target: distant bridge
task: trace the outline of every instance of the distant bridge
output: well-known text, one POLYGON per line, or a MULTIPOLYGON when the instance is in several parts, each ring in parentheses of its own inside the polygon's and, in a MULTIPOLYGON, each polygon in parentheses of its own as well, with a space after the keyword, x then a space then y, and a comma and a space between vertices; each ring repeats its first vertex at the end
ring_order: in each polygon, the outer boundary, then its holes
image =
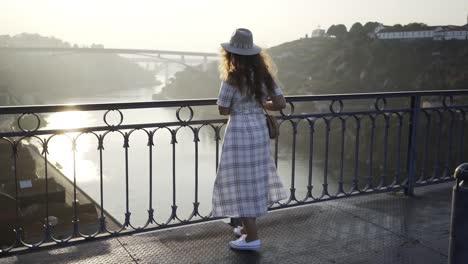
POLYGON ((7 52, 61 52, 84 53, 96 53, 103 54, 101 53, 122 54, 156 54, 161 56, 164 55, 194 56, 195 57, 216 57, 219 55, 216 53, 196 52, 184 51, 153 50, 149 49, 116 49, 94 48, 66 48, 44 47, 0 47, 0 52, 6 51, 7 52))
POLYGON ((33 52, 50 53, 59 55, 76 54, 114 54, 125 55, 124 57, 138 64, 147 70, 156 73, 164 70, 165 76, 165 83, 167 83, 169 76, 169 64, 178 64, 188 68, 199 70, 192 64, 201 65, 202 71, 206 71, 208 62, 218 58, 218 53, 197 52, 187 51, 152 50, 150 49, 116 49, 94 48, 68 48, 46 47, 0 47, 0 54, 3 52, 11 53, 26 52, 33 52))

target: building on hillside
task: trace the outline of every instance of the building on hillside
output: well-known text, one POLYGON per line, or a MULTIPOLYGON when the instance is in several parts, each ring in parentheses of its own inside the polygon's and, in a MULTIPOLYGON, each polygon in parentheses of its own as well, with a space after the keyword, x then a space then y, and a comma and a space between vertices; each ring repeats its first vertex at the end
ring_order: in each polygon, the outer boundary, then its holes
POLYGON ((466 26, 451 26, 437 27, 434 31, 433 39, 436 40, 454 40, 452 39, 461 40, 468 40, 468 24, 464 25, 466 26))
POLYGON ((406 29, 402 27, 396 27, 380 25, 382 26, 377 27, 378 31, 371 33, 371 38, 384 39, 418 39, 427 38, 432 39, 434 34, 434 30, 430 28, 421 28, 421 30, 412 30, 406 29))
POLYGON ((324 29, 321 29, 319 26, 318 28, 312 31, 311 38, 320 38, 327 37, 327 35, 324 29))
POLYGON ((467 24, 462 26, 447 25, 445 26, 428 26, 422 24, 416 27, 400 26, 387 26, 380 24, 375 28, 373 32, 369 34, 369 37, 379 39, 397 39, 401 40, 406 39, 419 39, 446 40, 468 40, 468 16, 467 19, 467 24))

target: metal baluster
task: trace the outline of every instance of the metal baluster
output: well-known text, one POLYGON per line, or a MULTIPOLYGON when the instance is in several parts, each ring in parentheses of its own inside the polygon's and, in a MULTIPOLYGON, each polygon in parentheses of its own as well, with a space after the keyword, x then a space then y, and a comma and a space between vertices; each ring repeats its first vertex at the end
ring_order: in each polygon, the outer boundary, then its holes
POLYGON ((344 166, 344 149, 345 137, 346 123, 346 119, 345 119, 340 116, 339 118, 341 121, 341 136, 340 155, 340 170, 339 175, 338 190, 336 195, 341 194, 339 193, 345 194, 343 183, 344 183, 344 170, 343 172, 344 166))
POLYGON ((149 199, 148 220, 147 224, 151 223, 154 223, 154 212, 152 200, 153 192, 152 193, 153 187, 152 189, 153 181, 153 163, 152 165, 153 159, 153 153, 152 155, 153 150, 154 142, 153 138, 154 134, 151 130, 148 134, 148 141, 147 145, 149 149, 149 199))
POLYGON ((435 146, 433 162, 434 166, 433 168, 432 177, 428 180, 432 180, 438 178, 439 158, 440 155, 439 155, 441 147, 441 137, 443 120, 440 111, 436 110, 435 110, 439 117, 437 129, 436 130, 437 132, 435 136, 436 143, 435 146))
POLYGON ((128 227, 130 224, 130 217, 131 215, 129 207, 129 171, 128 156, 129 140, 129 136, 128 132, 125 132, 124 137, 124 144, 123 146, 125 150, 125 182, 126 202, 126 211, 125 216, 124 227, 128 227))
POLYGON ((13 158, 15 185, 15 203, 16 209, 15 220, 16 218, 15 225, 15 231, 16 235, 15 240, 15 245, 19 245, 22 244, 21 241, 23 231, 21 226, 20 225, 21 222, 20 217, 20 206, 19 201, 18 180, 17 166, 18 152, 18 144, 19 143, 14 140, 13 141, 13 158))
POLYGON ((73 208, 73 222, 72 220, 73 226, 73 237, 79 236, 79 230, 78 209, 77 193, 76 176, 76 142, 77 138, 74 138, 72 142, 72 146, 73 164, 73 204, 72 202, 73 208))
POLYGON ((387 171, 388 149, 388 144, 389 124, 389 117, 387 114, 383 114, 385 124, 384 129, 385 127, 384 133, 384 137, 383 156, 383 161, 382 172, 380 181, 378 189, 379 188, 386 188, 387 186, 386 175, 387 171))
POLYGON ((461 118, 460 129, 460 135, 458 153, 458 160, 457 164, 461 164, 462 162, 463 155, 464 137, 464 129, 466 120, 465 111, 464 112, 461 108, 460 111, 460 112, 462 116, 461 118))
POLYGON ((420 96, 411 96, 411 111, 409 131, 409 136, 410 136, 408 144, 408 158, 407 162, 408 168, 408 177, 407 186, 405 189, 405 195, 414 195, 414 189, 416 166, 416 152, 417 134, 420 109, 420 96))
POLYGON ((355 116, 354 117, 356 121, 356 134, 355 139, 354 158, 355 156, 354 163, 354 167, 353 184, 353 188, 351 192, 360 192, 358 184, 358 176, 359 156, 359 148, 360 138, 360 134, 361 122, 360 124, 361 119, 359 117, 355 116))
POLYGON ((443 178, 450 177, 450 160, 452 149, 452 138, 453 138, 452 134, 454 129, 454 125, 455 117, 454 112, 450 110, 448 110, 451 116, 449 128, 447 143, 447 149, 445 161, 444 168, 442 176, 443 178))
POLYGON ((419 181, 423 181, 425 177, 423 176, 425 175, 427 158, 429 138, 431 129, 431 115, 429 114, 425 111, 422 112, 425 114, 426 120, 426 126, 424 140, 422 157, 421 166, 421 171, 419 181))
POLYGON ((290 196, 290 200, 295 200, 297 201, 295 194, 296 189, 295 186, 295 159, 296 149, 297 129, 297 124, 296 122, 291 120, 292 127, 293 131, 292 148, 292 154, 291 152, 292 157, 291 172, 291 181, 290 196))
POLYGON ((99 220, 100 228, 99 233, 103 233, 107 231, 106 226, 104 211, 104 197, 103 176, 103 153, 104 145, 103 143, 104 139, 103 135, 99 135, 98 138, 98 147, 100 158, 100 216, 99 220))
POLYGON ((177 216, 176 194, 176 146, 175 144, 177 143, 176 136, 177 130, 170 130, 171 132, 172 138, 171 142, 172 146, 172 185, 173 190, 172 205, 172 211, 171 215, 170 220, 175 220, 177 216))
POLYGON ((398 125, 397 144, 397 150, 396 165, 396 169, 394 179, 392 185, 398 185, 400 180, 401 159, 401 148, 402 132, 403 118, 401 114, 396 113, 398 118, 398 125))
POLYGON ((330 127, 330 120, 329 120, 325 118, 324 119, 326 126, 326 134, 325 153, 324 173, 324 177, 322 197, 326 195, 329 195, 328 188, 328 178, 327 180, 328 174, 328 163, 329 147, 330 127))
POLYGON ((47 159, 48 151, 48 141, 47 140, 43 141, 43 149, 44 161, 45 181, 45 192, 46 212, 45 222, 46 221, 45 227, 46 237, 45 241, 47 241, 51 239, 51 228, 49 222, 49 201, 48 196, 49 198, 48 179, 48 157, 47 159))
POLYGON ((375 128, 375 116, 374 118, 371 114, 369 117, 371 118, 371 135, 370 139, 369 156, 369 170, 367 180, 367 185, 365 188, 365 190, 370 190, 374 188, 373 185, 373 150, 374 146, 375 128))
POLYGON ((310 121, 308 118, 310 131, 309 136, 310 136, 309 145, 309 169, 308 182, 307 191, 308 191, 306 199, 312 197, 313 197, 312 192, 313 187, 312 183, 313 169, 313 152, 314 140, 315 124, 315 120, 310 121))
POLYGON ((193 216, 199 215, 198 209, 199 207, 198 194, 199 188, 198 183, 199 177, 198 172, 199 174, 199 166, 198 145, 200 140, 199 137, 199 133, 200 129, 196 128, 194 130, 194 135, 195 155, 195 188, 194 207, 193 216))

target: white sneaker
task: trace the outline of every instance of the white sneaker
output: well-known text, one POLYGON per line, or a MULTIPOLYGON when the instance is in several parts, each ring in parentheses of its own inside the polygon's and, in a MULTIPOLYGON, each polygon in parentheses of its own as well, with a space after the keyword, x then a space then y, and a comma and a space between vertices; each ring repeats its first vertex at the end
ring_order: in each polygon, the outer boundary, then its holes
POLYGON ((248 242, 245 241, 246 235, 242 235, 240 238, 234 241, 230 241, 229 244, 230 248, 238 250, 257 250, 259 249, 261 245, 261 241, 259 240, 252 241, 248 242))
POLYGON ((233 229, 233 234, 237 237, 239 238, 240 237, 243 235, 241 231, 243 227, 242 226, 238 226, 233 229))

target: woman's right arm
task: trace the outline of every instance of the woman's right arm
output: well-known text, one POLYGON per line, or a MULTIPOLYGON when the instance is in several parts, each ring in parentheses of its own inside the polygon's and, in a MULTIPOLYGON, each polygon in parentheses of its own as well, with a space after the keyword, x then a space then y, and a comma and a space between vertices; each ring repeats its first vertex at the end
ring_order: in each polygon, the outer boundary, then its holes
POLYGON ((286 106, 286 101, 283 95, 276 95, 269 98, 271 99, 267 101, 263 104, 264 108, 270 111, 278 111, 284 109, 286 106))
POLYGON ((277 83, 275 81, 274 85, 274 89, 265 103, 263 104, 264 108, 270 111, 278 111, 284 109, 286 106, 286 101, 283 95, 283 93, 281 89, 277 83))

